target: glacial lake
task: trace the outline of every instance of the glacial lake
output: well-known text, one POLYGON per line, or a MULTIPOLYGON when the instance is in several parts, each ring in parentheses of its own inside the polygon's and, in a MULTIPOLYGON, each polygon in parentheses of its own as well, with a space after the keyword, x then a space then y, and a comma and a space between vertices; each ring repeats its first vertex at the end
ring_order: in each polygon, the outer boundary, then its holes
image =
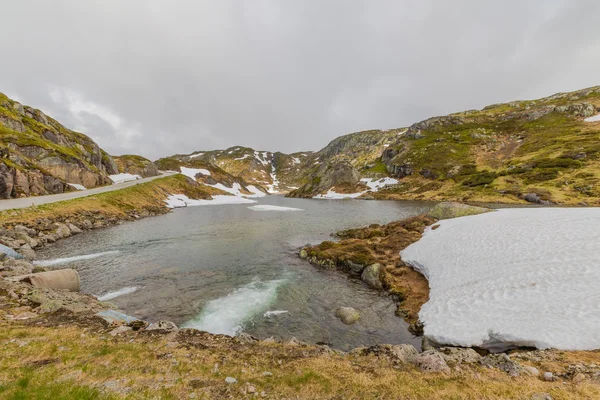
POLYGON ((182 325, 212 332, 233 335, 242 331, 261 338, 273 337, 284 340, 294 337, 302 341, 313 343, 322 342, 343 350, 380 343, 409 343, 419 347, 421 340, 408 333, 406 322, 394 315, 395 304, 389 296, 369 289, 364 283, 339 272, 319 269, 298 258, 297 253, 302 246, 332 239, 330 235, 338 230, 378 223, 382 224, 422 213, 431 207, 432 203, 399 201, 331 200, 293 199, 272 195, 257 200, 257 204, 298 208, 302 211, 255 211, 244 205, 201 206, 176 209, 168 214, 73 236, 39 251, 37 256, 42 260, 55 260, 51 268, 72 267, 79 271, 83 292, 109 299, 125 313, 148 321, 169 320, 182 325), (335 309, 342 306, 355 307, 361 314, 360 322, 346 326, 334 316, 335 309))

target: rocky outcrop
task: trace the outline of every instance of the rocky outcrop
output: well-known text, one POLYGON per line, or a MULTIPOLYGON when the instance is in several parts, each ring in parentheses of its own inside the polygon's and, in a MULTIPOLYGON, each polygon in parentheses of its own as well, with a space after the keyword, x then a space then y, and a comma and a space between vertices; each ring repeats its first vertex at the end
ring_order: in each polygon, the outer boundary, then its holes
POLYGON ((124 156, 113 157, 116 164, 120 173, 128 173, 134 175, 138 175, 144 178, 159 175, 158 169, 156 165, 151 161, 143 157, 136 155, 122 155, 124 156))
POLYGON ((68 183, 82 185, 89 188, 112 183, 107 175, 118 173, 118 169, 112 158, 87 136, 70 130, 42 112, 9 99, 0 92, 0 129, 3 133, 0 137, 0 198, 18 197, 51 194, 72 190, 68 183))

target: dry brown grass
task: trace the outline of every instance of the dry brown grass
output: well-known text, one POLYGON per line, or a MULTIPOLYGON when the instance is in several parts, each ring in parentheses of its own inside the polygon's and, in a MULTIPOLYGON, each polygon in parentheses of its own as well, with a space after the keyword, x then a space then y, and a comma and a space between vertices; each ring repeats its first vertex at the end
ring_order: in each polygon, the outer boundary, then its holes
POLYGON ((194 392, 197 398, 212 399, 251 398, 250 385, 255 389, 255 398, 261 398, 260 393, 271 399, 295 398, 300 399, 529 399, 536 393, 550 393, 555 400, 600 398, 600 386, 589 381, 577 384, 559 382, 545 382, 533 377, 513 378, 502 372, 477 366, 463 367, 447 375, 423 373, 408 365, 395 365, 385 358, 324 353, 315 347, 284 344, 243 343, 231 338, 203 333, 196 333, 184 338, 130 333, 118 339, 73 326, 45 327, 0 324, 0 398, 13 399, 53 398, 79 398, 186 399, 194 392), (232 385, 224 383, 227 376, 234 377, 238 382, 232 385), (264 376, 263 372, 270 372, 273 376, 264 376))

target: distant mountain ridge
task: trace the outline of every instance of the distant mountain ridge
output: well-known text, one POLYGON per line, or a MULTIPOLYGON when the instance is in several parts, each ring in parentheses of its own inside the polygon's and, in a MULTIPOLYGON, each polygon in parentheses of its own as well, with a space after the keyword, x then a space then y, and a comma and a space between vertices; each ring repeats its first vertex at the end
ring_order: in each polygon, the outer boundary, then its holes
POLYGON ((292 197, 313 197, 331 190, 379 199, 449 200, 493 202, 524 202, 570 204, 600 204, 600 116, 596 122, 593 117, 600 113, 600 85, 572 92, 557 94, 537 100, 515 101, 423 120, 410 126, 396 129, 366 131, 341 136, 319 151, 289 154, 265 152, 238 146, 227 149, 172 156, 165 159, 185 164, 197 159, 218 166, 228 173, 267 188, 277 183, 269 192, 283 192, 292 197), (398 183, 373 192, 360 181, 366 178, 377 180, 386 177, 396 178, 398 183))

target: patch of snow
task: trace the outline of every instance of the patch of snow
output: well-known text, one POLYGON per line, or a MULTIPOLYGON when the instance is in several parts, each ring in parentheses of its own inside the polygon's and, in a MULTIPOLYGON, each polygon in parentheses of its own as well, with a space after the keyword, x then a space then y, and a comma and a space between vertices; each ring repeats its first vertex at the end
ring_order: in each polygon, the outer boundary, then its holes
POLYGON ((217 205, 234 204, 249 204, 257 202, 255 201, 238 196, 220 195, 216 195, 212 196, 212 200, 200 200, 190 199, 186 196, 182 194, 178 194, 174 195, 170 195, 165 201, 167 203, 167 207, 172 208, 181 208, 191 206, 217 205))
POLYGON ((365 192, 351 193, 347 194, 339 193, 335 192, 333 189, 329 189, 327 193, 325 194, 320 194, 313 197, 313 199, 347 199, 354 198, 358 197, 364 193, 365 192))
POLYGON ((246 187, 248 188, 247 189, 254 194, 250 195, 244 195, 245 197, 252 198, 257 198, 266 196, 267 194, 261 191, 256 187, 254 185, 250 185, 246 187))
POLYGON ((336 193, 333 189, 329 189, 326 194, 320 194, 313 197, 315 199, 346 199, 359 197, 361 195, 370 191, 372 192, 376 192, 388 185, 394 185, 398 183, 398 180, 388 177, 377 180, 370 178, 362 178, 360 181, 364 184, 369 187, 369 189, 361 192, 355 193, 336 193))
POLYGON ((539 208, 504 209, 490 213, 440 221, 437 230, 427 229, 422 238, 401 252, 402 260, 422 272, 429 282, 430 290, 429 301, 420 309, 419 318, 424 323, 426 336, 440 343, 462 346, 477 346, 498 350, 512 346, 534 346, 541 349, 552 348, 567 350, 590 350, 600 348, 600 290, 600 208, 539 208))
POLYGON ((210 171, 206 169, 198 169, 194 168, 180 167, 180 170, 182 174, 191 178, 195 180, 195 176, 200 173, 201 174, 209 176, 211 175, 210 171))
POLYGON ((292 158, 294 164, 298 164, 302 161, 299 158, 293 157, 292 158))
POLYGON ((270 164, 270 160, 268 158, 268 152, 265 152, 261 153, 257 151, 254 151, 254 157, 264 166, 266 166, 270 164))
POLYGON ((596 122, 600 121, 600 114, 584 119, 585 122, 596 122))
POLYGON ((126 173, 119 173, 121 174, 109 175, 109 177, 115 184, 138 180, 143 178, 139 175, 134 175, 126 173))
POLYGON ((250 157, 250 155, 249 154, 245 154, 241 157, 233 159, 236 161, 240 161, 250 157))
POLYGON ((277 206, 271 205, 257 205, 255 206, 249 206, 248 208, 255 211, 303 211, 303 209, 288 207, 277 206))
POLYGON ((389 143, 385 143, 384 146, 384 148, 386 148, 390 146, 390 144, 389 143))
POLYGON ((189 156, 189 158, 194 158, 199 157, 205 154, 206 153, 201 152, 201 153, 194 154, 189 156))
POLYGON ((404 135, 408 130, 407 129, 402 131, 401 131, 396 134, 399 136, 404 135))
POLYGON ((80 184, 70 183, 68 183, 68 185, 78 190, 86 190, 88 189, 84 186, 80 184))

